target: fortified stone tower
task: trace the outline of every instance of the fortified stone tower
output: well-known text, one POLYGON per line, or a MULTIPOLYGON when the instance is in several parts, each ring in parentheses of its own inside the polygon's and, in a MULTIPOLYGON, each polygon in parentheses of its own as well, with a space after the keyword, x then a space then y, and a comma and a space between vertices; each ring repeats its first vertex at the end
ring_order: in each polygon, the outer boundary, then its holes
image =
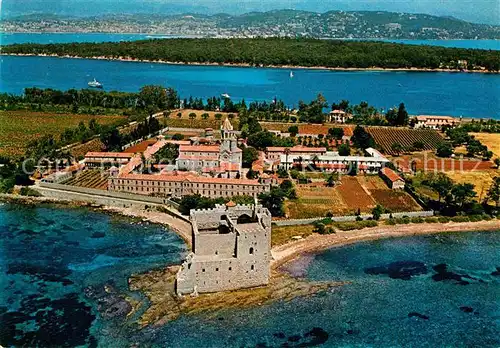
POLYGON ((197 210, 192 210, 190 216, 193 232, 193 249, 177 274, 176 281, 176 290, 179 295, 224 291, 265 285, 269 283, 271 252, 271 213, 260 205, 239 206, 230 201, 227 205, 218 205, 215 209, 197 210))

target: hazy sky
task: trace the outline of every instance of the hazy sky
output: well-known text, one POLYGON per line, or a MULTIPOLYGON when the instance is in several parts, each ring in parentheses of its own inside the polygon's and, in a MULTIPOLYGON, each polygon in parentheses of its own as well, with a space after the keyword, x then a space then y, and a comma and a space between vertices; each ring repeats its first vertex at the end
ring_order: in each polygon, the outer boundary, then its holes
POLYGON ((381 10, 401 12, 423 13, 452 16, 469 21, 496 24, 500 24, 500 0, 196 0, 192 1, 170 0, 0 0, 2 14, 10 16, 31 13, 52 13, 83 16, 88 15, 96 15, 104 13, 142 13, 146 12, 172 14, 187 12, 193 12, 209 14, 218 12, 235 13, 240 13, 252 11, 265 11, 273 9, 291 8, 323 12, 331 10, 381 10))

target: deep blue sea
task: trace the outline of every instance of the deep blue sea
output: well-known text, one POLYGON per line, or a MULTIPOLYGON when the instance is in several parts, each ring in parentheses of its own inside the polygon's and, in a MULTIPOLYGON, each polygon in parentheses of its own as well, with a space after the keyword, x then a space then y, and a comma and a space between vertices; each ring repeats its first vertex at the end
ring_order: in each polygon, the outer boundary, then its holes
POLYGON ((105 90, 138 91, 143 85, 158 84, 175 88, 183 98, 191 96, 207 98, 227 93, 236 101, 244 98, 248 101, 255 100, 271 102, 274 97, 284 100, 289 107, 298 107, 298 100, 311 101, 321 92, 330 103, 345 99, 355 103, 366 101, 379 108, 386 109, 404 102, 411 114, 422 114, 500 118, 500 74, 429 72, 409 72, 363 71, 350 72, 304 69, 294 69, 294 78, 290 78, 290 70, 284 69, 205 66, 191 66, 79 59, 70 59, 51 57, 28 57, 0 56, 0 92, 20 94, 27 87, 53 88, 57 89, 86 88, 87 82, 95 78, 103 83, 105 90))
MULTIPOLYGON (((104 33, 0 33, 0 45, 5 45, 19 43, 40 43, 44 44, 49 43, 91 42, 107 42, 130 41, 158 38, 172 38, 178 36, 172 35, 166 35, 158 34, 152 35, 148 34, 104 33)), ((500 40, 409 40, 387 39, 383 40, 379 39, 367 39, 373 41, 381 41, 420 45, 426 45, 450 47, 464 48, 485 49, 500 50, 500 40)))
MULTIPOLYGON (((278 302, 250 309, 228 310, 209 316, 205 314, 184 316, 162 327, 139 330, 119 314, 123 306, 122 295, 145 301, 141 294, 128 291, 126 286, 128 274, 179 262, 185 254, 185 246, 178 237, 158 226, 132 224, 130 220, 81 209, 67 209, 10 205, 0 205, 0 346, 48 346, 129 347, 133 344, 142 347, 405 347, 499 347, 500 340, 500 233, 465 233, 403 238, 361 243, 310 255, 299 261, 305 268, 304 279, 319 281, 350 281, 347 285, 310 297, 278 302)), ((292 263, 287 269, 296 269, 292 263)))

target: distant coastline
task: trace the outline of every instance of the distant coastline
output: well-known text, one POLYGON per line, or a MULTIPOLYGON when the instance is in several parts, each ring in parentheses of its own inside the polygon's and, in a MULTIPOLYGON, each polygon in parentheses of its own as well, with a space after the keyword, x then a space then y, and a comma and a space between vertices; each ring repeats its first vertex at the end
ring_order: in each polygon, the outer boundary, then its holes
POLYGON ((0 52, 0 56, 38 57, 51 57, 69 59, 78 59, 116 61, 125 62, 148 63, 153 63, 171 65, 198 66, 221 66, 228 67, 251 68, 293 69, 301 69, 318 70, 354 72, 359 71, 381 71, 412 72, 437 72, 460 73, 472 73, 495 74, 500 74, 500 71, 478 70, 470 70, 464 71, 457 69, 445 69, 439 68, 435 69, 427 68, 385 68, 381 67, 359 68, 346 68, 338 67, 316 66, 275 65, 254 65, 246 63, 223 63, 201 62, 180 62, 160 60, 152 60, 127 57, 94 56, 88 57, 77 56, 69 55, 47 54, 33 54, 11 53, 6 53, 0 52))

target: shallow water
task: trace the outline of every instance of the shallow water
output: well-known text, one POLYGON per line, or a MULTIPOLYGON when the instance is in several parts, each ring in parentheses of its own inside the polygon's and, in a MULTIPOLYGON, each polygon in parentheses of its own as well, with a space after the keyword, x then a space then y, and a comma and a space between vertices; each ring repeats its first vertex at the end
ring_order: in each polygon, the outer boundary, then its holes
POLYGON ((148 305, 142 294, 127 291, 127 279, 130 274, 179 262, 185 254, 185 247, 180 238, 158 226, 131 224, 130 220, 80 209, 65 209, 3 205, 0 209, 0 344, 4 346, 66 345, 73 346, 129 347, 133 343, 147 347, 313 347, 470 346, 493 347, 500 346, 500 233, 464 233, 392 239, 361 243, 333 249, 301 259, 287 267, 293 273, 314 281, 350 281, 347 285, 314 296, 247 309, 225 310, 214 315, 202 314, 182 317, 162 327, 139 330, 115 311, 110 311, 109 302, 114 302, 119 310, 123 304, 116 296, 127 295, 148 305), (104 283, 110 285, 111 293, 103 295, 99 287, 104 283))
POLYGON ((307 269, 305 277, 311 280, 336 280, 353 282, 331 292, 248 310, 228 311, 213 318, 203 317, 185 317, 169 325, 159 332, 155 341, 157 345, 216 347, 224 346, 237 347, 320 346, 337 347, 389 347, 393 346, 418 347, 468 346, 497 347, 500 343, 500 281, 497 268, 500 264, 500 233, 465 233, 384 240, 357 244, 333 249, 314 256, 307 269), (373 274, 373 267, 385 268, 390 264, 393 271, 389 274, 373 274), (440 269, 439 264, 446 264, 449 274, 445 277, 432 268, 440 269), (453 279, 454 275, 460 275, 461 279, 453 279))
POLYGON ((155 225, 135 223, 131 220, 94 212, 84 209, 57 209, 49 207, 37 207, 14 205, 0 205, 0 344, 6 346, 38 346, 59 345, 76 346, 86 344, 92 346, 94 342, 119 342, 123 337, 120 332, 128 332, 127 325, 117 310, 127 308, 120 296, 129 296, 143 301, 142 294, 128 292, 127 280, 130 275, 179 262, 186 250, 184 242, 175 234, 155 225), (101 293, 105 284, 116 292, 116 296, 101 293), (89 287, 93 288, 96 295, 90 296, 89 287))

